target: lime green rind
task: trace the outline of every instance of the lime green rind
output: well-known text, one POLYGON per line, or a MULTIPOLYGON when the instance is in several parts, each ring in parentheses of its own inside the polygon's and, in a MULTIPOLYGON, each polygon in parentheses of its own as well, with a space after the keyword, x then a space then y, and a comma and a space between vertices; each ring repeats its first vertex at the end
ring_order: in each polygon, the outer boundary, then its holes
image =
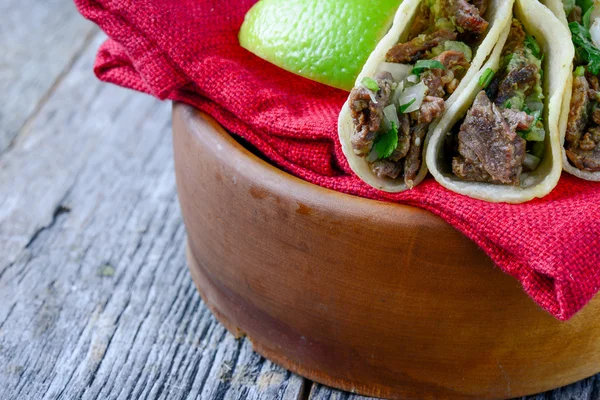
POLYGON ((367 0, 344 1, 340 0, 261 0, 247 13, 238 37, 242 46, 262 58, 282 68, 305 77, 340 89, 351 90, 356 78, 370 54, 391 26, 395 12, 402 0, 387 0, 378 2, 375 7, 373 1, 367 0))

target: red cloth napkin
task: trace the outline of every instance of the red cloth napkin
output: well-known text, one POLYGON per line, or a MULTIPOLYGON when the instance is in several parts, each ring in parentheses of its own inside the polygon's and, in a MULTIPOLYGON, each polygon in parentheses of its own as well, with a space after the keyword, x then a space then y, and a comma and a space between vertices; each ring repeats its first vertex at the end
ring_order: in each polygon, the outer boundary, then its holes
POLYGON ((298 77, 260 59, 239 46, 237 35, 245 14, 256 0, 74 0, 81 13, 99 25, 110 37, 99 50, 94 70, 101 80, 151 94, 159 98, 177 100, 191 104, 210 114, 231 132, 246 139, 277 165, 296 176, 330 189, 365 197, 408 204, 426 209, 443 218, 479 245, 502 270, 518 279, 528 294, 542 307, 559 319, 568 320, 600 290, 600 184, 586 182, 564 174, 557 188, 546 198, 519 205, 489 204, 447 191, 430 178, 413 190, 399 194, 387 194, 370 188, 353 175, 341 151, 337 137, 337 117, 347 93, 298 77))

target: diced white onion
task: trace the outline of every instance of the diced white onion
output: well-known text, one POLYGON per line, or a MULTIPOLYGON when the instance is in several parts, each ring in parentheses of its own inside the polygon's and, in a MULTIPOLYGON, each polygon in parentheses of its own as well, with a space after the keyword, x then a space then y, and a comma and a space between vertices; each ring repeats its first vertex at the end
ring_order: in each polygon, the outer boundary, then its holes
POLYGON ((600 18, 596 18, 591 25, 589 30, 592 40, 593 44, 598 48, 600 48, 600 18))
POLYGON ((527 153, 523 162, 523 166, 526 168, 531 171, 535 170, 538 166, 541 160, 537 157, 531 154, 527 153))
POLYGON ((395 63, 382 62, 378 65, 377 72, 385 71, 390 72, 397 83, 403 80, 409 75, 413 68, 411 65, 395 63))
POLYGON ((412 74, 407 77, 407 81, 411 83, 417 83, 419 79, 420 78, 416 75, 412 74))
POLYGON ((394 122, 397 128, 400 124, 399 119, 397 113, 396 106, 393 104, 389 104, 391 105, 386 106, 383 111, 384 115, 384 127, 386 131, 388 131, 393 128, 392 127, 391 123, 394 122))
POLYGON ((366 159, 367 161, 372 163, 372 162, 376 161, 379 157, 379 156, 374 146, 373 146, 367 158, 366 159))
POLYGON ((377 104, 378 103, 376 97, 375 93, 374 93, 370 90, 367 89, 372 102, 375 104, 377 104))
POLYGON ((427 91, 427 87, 422 81, 420 83, 414 86, 405 89, 398 99, 398 105, 401 106, 411 103, 414 99, 414 101, 403 113, 409 113, 415 111, 419 109, 424 99, 425 95, 427 91))

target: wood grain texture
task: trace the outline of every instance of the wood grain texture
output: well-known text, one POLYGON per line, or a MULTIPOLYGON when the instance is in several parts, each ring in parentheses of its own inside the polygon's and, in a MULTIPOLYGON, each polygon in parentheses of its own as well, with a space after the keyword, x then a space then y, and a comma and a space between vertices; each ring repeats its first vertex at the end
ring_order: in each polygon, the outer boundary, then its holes
POLYGON ((97 30, 92 23, 85 20, 78 14, 72 1, 66 0, 1 0, 0 5, 0 133, 0 153, 7 147, 21 130, 27 130, 26 123, 45 102, 50 91, 60 80, 97 30))
MULTIPOLYGON (((363 399, 353 395, 313 384, 287 372, 252 352, 249 341, 233 339, 208 311, 195 290, 185 264, 183 228, 175 192, 170 133, 170 106, 147 97, 95 81, 91 70, 95 51, 105 37, 94 34, 92 25, 76 16, 70 0, 5 0, 0 3, 0 46, 4 53, 0 55, 0 139, 0 161, 0 399, 303 399, 363 399)), ((600 378, 593 378, 533 399, 557 399, 594 400, 600 398, 600 378)))
POLYGON ((0 223, 2 239, 0 278, 0 399, 193 399, 197 398, 266 399, 296 399, 303 390, 304 381, 253 353, 249 341, 234 339, 204 306, 190 278, 184 255, 185 232, 181 220, 174 179, 170 130, 170 105, 139 94, 95 81, 90 67, 97 47, 104 38, 99 34, 58 86, 31 124, 29 134, 0 156, 0 223))

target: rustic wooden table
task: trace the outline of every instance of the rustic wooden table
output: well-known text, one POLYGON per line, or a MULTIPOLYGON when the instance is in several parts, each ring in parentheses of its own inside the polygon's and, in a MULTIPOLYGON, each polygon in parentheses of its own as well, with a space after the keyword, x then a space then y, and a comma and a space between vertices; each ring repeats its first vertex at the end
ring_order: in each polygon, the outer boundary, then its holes
MULTIPOLYGON (((95 52, 106 36, 78 15, 69 0, 3 0, 0 4, 0 184, 0 399, 259 399, 361 399, 305 380, 280 368, 256 354, 247 340, 235 340, 211 315, 196 292, 185 263, 184 244, 185 235, 176 195, 170 133, 171 104, 97 81, 91 73, 95 52)), ((600 375, 578 383, 531 399, 600 399, 600 375)))

